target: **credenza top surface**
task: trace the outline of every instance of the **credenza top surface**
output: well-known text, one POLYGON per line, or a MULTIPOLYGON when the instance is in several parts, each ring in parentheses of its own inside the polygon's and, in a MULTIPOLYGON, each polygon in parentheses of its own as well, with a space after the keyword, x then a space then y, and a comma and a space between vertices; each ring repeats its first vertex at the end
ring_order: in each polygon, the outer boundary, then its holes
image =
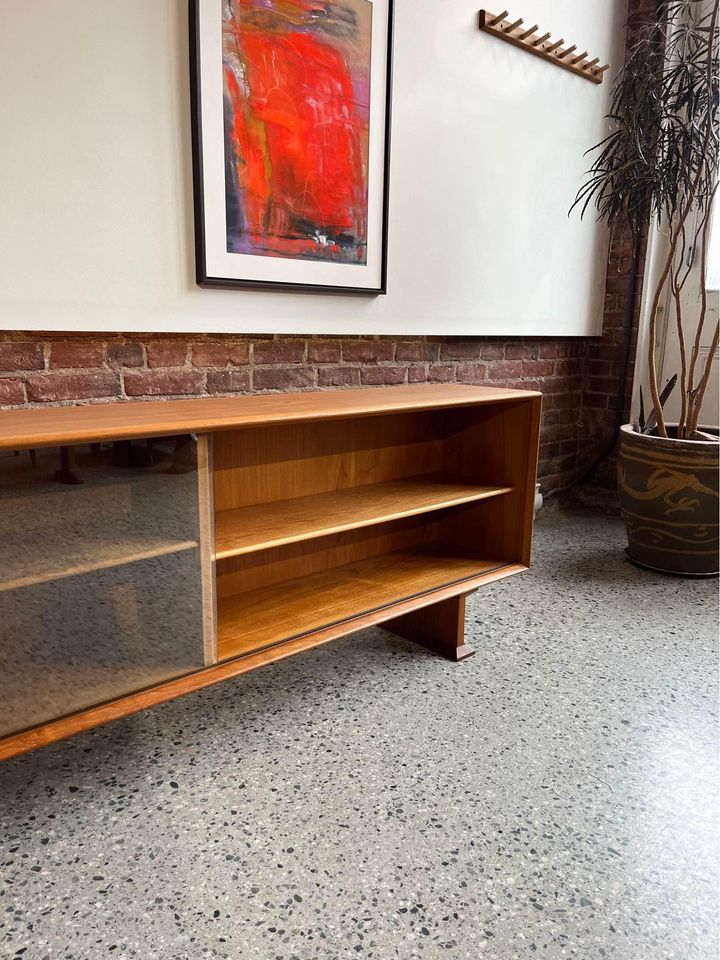
POLYGON ((205 432, 286 422, 297 422, 497 403, 540 396, 539 392, 456 384, 420 384, 393 387, 229 397, 210 397, 157 401, 120 401, 84 404, 66 407, 25 408, 0 411, 0 450, 79 443, 110 439, 123 439, 205 432))

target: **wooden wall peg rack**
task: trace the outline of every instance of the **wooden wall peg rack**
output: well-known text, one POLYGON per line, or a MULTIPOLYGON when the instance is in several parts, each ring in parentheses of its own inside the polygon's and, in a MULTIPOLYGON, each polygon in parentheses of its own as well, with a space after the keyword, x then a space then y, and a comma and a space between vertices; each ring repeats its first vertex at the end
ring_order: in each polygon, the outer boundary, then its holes
POLYGON ((526 27, 523 18, 513 19, 509 17, 509 12, 505 9, 498 15, 483 9, 479 11, 479 26, 481 30, 498 37, 535 55, 597 84, 602 83, 604 74, 609 68, 609 64, 599 65, 599 58, 588 59, 589 55, 586 50, 578 54, 576 45, 565 45, 564 37, 554 42, 549 32, 541 33, 537 24, 526 27))

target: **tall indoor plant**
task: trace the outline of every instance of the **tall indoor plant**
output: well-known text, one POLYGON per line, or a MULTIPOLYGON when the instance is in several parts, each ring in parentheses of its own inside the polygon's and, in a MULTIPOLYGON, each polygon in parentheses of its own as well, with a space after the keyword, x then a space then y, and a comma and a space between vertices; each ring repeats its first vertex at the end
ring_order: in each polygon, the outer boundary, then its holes
POLYGON ((613 85, 609 136, 594 148, 595 159, 575 202, 585 212, 591 204, 613 228, 628 226, 635 251, 648 224, 667 238, 662 262, 650 293, 647 369, 652 411, 646 422, 642 408, 639 423, 622 427, 618 464, 620 499, 628 534, 630 558, 643 565, 675 573, 710 575, 718 572, 718 443, 715 433, 701 428, 700 416, 720 333, 717 325, 706 362, 700 363, 701 338, 708 313, 705 279, 713 208, 718 188, 718 78, 719 0, 660 0, 655 16, 642 29, 613 85), (668 296, 673 308, 680 345, 680 369, 676 374, 681 397, 681 414, 677 424, 666 423, 663 413, 664 398, 658 386, 655 347, 658 316, 668 296), (698 283, 698 314, 693 335, 685 338, 683 310, 691 285, 698 283), (695 256, 700 258, 700 270, 692 270, 695 256))

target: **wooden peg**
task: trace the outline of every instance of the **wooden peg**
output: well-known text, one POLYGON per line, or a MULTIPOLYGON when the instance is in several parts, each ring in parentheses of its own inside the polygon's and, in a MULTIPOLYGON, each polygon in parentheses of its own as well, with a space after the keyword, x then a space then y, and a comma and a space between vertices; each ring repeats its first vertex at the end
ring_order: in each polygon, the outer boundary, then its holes
POLYGON ((599 61, 599 57, 598 59, 597 57, 587 63, 582 65, 583 69, 587 70, 593 68, 599 61))
POLYGON ((518 39, 525 40, 538 29, 538 24, 535 24, 530 28, 522 33, 518 39))
POLYGON ((584 52, 577 56, 572 59, 571 61, 573 64, 577 64, 584 59, 587 55, 587 51, 584 51, 584 52))
POLYGON ((560 38, 560 39, 546 48, 545 53, 551 53, 560 47, 561 47, 564 42, 564 38, 560 38))
POLYGON ((505 28, 505 33, 511 33, 524 22, 524 18, 519 18, 519 19, 505 28))
POLYGON ((610 68, 610 64, 606 64, 596 68, 596 72, 601 73, 603 73, 610 68))
POLYGON ((545 33, 545 34, 533 41, 532 46, 536 47, 547 40, 551 36, 550 32, 545 33))
POLYGON ((508 16, 509 12, 508 10, 504 10, 503 12, 496 16, 490 21, 490 25, 493 26, 497 25, 500 23, 508 16))
POLYGON ((567 57, 571 53, 577 49, 577 45, 572 45, 556 55, 557 59, 561 60, 567 57))

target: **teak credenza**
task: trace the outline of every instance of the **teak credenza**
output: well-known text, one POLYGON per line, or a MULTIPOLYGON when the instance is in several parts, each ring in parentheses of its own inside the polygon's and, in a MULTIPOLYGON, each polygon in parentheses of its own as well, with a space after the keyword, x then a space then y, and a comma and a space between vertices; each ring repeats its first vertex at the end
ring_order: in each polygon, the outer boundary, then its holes
POLYGON ((472 653, 464 643, 464 597, 481 585, 524 570, 529 566, 541 396, 537 393, 452 384, 230 398, 101 404, 0 412, 0 760, 245 672, 375 623, 458 661, 472 653))

